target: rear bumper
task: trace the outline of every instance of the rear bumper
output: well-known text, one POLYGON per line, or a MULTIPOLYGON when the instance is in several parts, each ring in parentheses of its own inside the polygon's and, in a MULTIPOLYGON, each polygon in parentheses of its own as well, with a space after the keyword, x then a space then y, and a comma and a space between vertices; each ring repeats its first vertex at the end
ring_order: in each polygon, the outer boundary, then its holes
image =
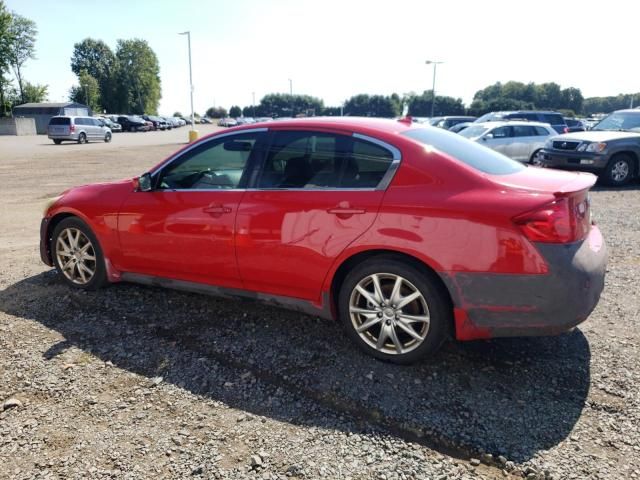
POLYGON ((456 326, 456 338, 460 340, 470 340, 482 338, 522 336, 555 335, 568 330, 586 320, 597 304, 603 289, 607 260, 606 247, 599 229, 593 226, 588 237, 581 242, 567 245, 535 244, 549 266, 549 274, 538 275, 494 274, 457 272, 442 276, 453 297, 456 326))

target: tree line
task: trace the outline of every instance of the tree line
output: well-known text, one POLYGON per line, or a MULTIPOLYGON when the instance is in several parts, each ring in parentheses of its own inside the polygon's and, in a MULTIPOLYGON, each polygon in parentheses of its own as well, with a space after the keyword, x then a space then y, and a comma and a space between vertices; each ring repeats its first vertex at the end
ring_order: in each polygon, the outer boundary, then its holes
POLYGON ((10 115, 12 110, 13 106, 24 103, 44 101, 48 95, 48 85, 32 84, 25 79, 23 69, 27 61, 35 58, 35 45, 37 33, 37 27, 35 22, 12 11, 8 11, 3 0, 0 0, 0 117, 10 115))
POLYGON ((71 87, 69 95, 70 100, 88 105, 95 111, 120 112, 138 114, 157 114, 161 93, 161 84, 159 74, 159 64, 157 56, 145 40, 140 39, 118 40, 114 53, 104 41, 88 38, 74 45, 71 61, 71 69, 78 77, 79 85, 71 87))

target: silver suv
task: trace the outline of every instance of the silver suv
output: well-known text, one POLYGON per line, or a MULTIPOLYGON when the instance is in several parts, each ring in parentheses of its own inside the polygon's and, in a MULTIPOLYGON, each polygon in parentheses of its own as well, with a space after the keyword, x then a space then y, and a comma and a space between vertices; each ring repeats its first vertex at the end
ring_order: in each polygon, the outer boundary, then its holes
POLYGON ((56 116, 51 118, 47 130, 48 138, 52 139, 55 144, 59 144, 63 141, 75 141, 81 144, 85 143, 91 140, 100 140, 106 142, 110 142, 112 137, 111 129, 106 126, 104 122, 99 119, 91 117, 69 116, 56 116))

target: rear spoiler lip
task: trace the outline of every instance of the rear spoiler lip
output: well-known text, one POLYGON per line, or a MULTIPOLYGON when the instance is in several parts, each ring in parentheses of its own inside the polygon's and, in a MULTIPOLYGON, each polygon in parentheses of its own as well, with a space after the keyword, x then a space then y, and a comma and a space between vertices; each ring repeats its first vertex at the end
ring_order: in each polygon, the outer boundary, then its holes
POLYGON ((566 197, 576 193, 582 192, 591 189, 597 181, 598 177, 592 173, 584 172, 576 172, 576 177, 571 181, 564 185, 552 194, 557 198, 566 197))

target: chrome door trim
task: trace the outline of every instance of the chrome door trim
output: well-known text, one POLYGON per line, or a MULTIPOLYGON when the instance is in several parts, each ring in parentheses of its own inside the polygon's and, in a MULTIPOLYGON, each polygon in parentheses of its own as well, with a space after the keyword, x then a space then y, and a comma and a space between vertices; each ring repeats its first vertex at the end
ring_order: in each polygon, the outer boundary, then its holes
POLYGON ((400 165, 401 159, 401 153, 398 148, 386 142, 373 137, 357 133, 353 133, 353 137, 356 138, 373 143, 389 151, 392 155, 393 160, 385 174, 374 190, 386 190, 393 179, 400 165))

